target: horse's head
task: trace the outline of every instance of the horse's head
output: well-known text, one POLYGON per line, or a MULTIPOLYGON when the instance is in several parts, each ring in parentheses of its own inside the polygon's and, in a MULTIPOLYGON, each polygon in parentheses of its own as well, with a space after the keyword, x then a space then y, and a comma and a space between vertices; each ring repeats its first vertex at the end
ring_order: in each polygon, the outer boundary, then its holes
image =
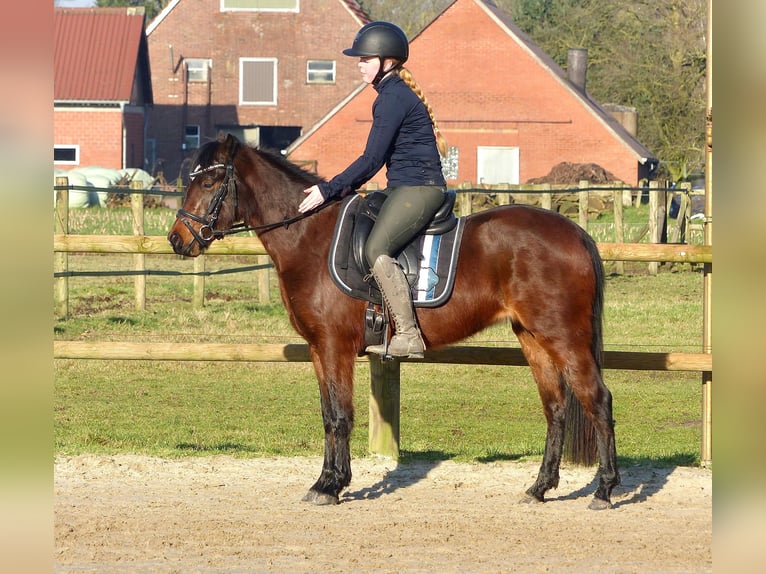
POLYGON ((168 240, 177 254, 195 257, 199 255, 216 239, 223 237, 226 230, 231 228, 237 217, 237 199, 236 178, 234 172, 234 159, 240 144, 236 137, 229 135, 219 135, 217 141, 210 142, 201 147, 193 163, 196 167, 191 171, 182 206, 178 211, 176 220, 168 233, 168 240))

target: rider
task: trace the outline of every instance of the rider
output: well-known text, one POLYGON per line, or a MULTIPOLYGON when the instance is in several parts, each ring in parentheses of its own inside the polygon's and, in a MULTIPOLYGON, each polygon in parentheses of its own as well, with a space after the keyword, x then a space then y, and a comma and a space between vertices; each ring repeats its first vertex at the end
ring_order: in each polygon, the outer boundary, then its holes
POLYGON ((414 313, 409 284, 395 257, 431 220, 443 201, 446 188, 440 157, 446 154, 446 141, 439 131, 430 105, 409 71, 403 66, 409 55, 408 39, 400 28, 388 22, 374 21, 361 28, 354 39, 352 47, 342 51, 346 55, 359 58, 358 66, 365 82, 372 85, 378 94, 372 108, 373 121, 363 154, 341 173, 330 180, 313 186, 303 191, 306 195, 299 207, 300 212, 309 211, 331 198, 348 196, 375 175, 385 163, 387 167, 387 188, 383 191, 387 196, 365 246, 365 258, 380 289, 395 326, 395 334, 387 345, 368 346, 366 352, 399 357, 422 358, 425 347, 414 313))

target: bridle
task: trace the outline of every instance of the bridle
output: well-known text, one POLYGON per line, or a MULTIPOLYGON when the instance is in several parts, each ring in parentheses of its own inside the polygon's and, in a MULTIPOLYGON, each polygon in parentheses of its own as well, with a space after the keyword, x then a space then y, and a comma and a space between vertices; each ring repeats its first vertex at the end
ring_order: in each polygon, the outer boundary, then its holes
POLYGON ((233 163, 230 159, 227 164, 218 163, 204 168, 199 168, 189 173, 190 181, 202 174, 220 169, 225 169, 226 173, 207 210, 202 217, 181 208, 177 212, 177 219, 183 223, 194 238, 203 248, 207 248, 214 240, 223 238, 227 235, 249 231, 263 232, 281 227, 287 228, 291 224, 301 220, 321 210, 335 202, 336 201, 327 201, 311 210, 279 222, 254 226, 248 226, 244 223, 237 223, 227 230, 216 230, 215 226, 226 198, 230 193, 234 199, 235 213, 238 207, 238 195, 233 163), (190 221, 201 224, 199 230, 195 230, 190 221))
POLYGON ((236 211, 238 202, 233 163, 229 162, 228 164, 215 164, 205 168, 198 169, 190 173, 191 180, 202 174, 219 169, 225 168, 226 172, 225 176, 214 196, 204 216, 199 216, 181 208, 177 212, 177 217, 186 227, 195 239, 202 247, 207 247, 216 239, 222 238, 227 232, 213 229, 216 223, 227 195, 231 193, 234 198, 236 211), (201 224, 198 232, 191 224, 190 220, 201 224))

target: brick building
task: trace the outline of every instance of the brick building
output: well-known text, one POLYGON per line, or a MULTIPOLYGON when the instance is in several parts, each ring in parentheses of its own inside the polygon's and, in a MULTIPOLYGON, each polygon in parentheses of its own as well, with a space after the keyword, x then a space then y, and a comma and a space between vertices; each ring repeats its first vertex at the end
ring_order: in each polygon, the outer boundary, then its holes
POLYGON ((215 137, 219 131, 231 132, 250 144, 282 150, 309 127, 313 125, 359 84, 357 71, 338 60, 341 50, 368 19, 354 0, 172 0, 146 29, 152 68, 154 104, 148 124, 148 171, 162 171, 169 181, 188 172, 188 160, 200 144, 215 137))
POLYGON ((54 14, 54 163, 57 168, 67 169, 87 165, 94 165, 116 169, 144 166, 144 131, 146 108, 152 104, 152 92, 147 45, 144 33, 144 12, 142 8, 55 8, 54 14))
MULTIPOLYGON (((559 162, 596 163, 612 173, 621 181, 633 185, 650 176, 658 161, 625 127, 586 94, 584 74, 571 77, 536 45, 492 2, 484 0, 455 0, 411 41, 409 68, 427 96, 451 149, 445 165, 449 183, 521 183, 547 174, 559 162)), ((319 174, 328 178, 341 171, 362 152, 371 122, 371 106, 376 94, 372 87, 360 86, 288 148, 289 156, 294 161, 316 160, 319 174)), ((584 72, 583 51, 572 51, 576 63, 569 72, 584 72)), ((385 188, 385 167, 371 182, 385 188)), ((338 67, 356 71, 355 59, 347 58, 338 67)))

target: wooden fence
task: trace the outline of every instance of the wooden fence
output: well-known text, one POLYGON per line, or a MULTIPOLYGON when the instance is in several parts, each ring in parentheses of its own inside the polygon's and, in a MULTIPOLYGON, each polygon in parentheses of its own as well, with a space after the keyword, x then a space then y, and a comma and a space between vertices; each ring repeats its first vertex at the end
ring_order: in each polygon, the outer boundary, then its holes
MULTIPOLYGON (((659 182, 650 182, 646 188, 628 187, 619 182, 605 186, 595 187, 587 181, 581 181, 576 189, 565 185, 536 184, 512 185, 477 185, 466 181, 458 187, 457 213, 462 216, 473 213, 476 198, 494 194, 496 205, 508 204, 512 196, 515 201, 538 204, 544 208, 552 210, 555 198, 574 195, 577 201, 568 203, 576 206, 579 226, 588 229, 590 194, 595 192, 603 196, 611 196, 614 218, 614 242, 598 244, 603 261, 614 261, 617 273, 624 273, 623 261, 647 261, 650 273, 657 273, 659 262, 678 262, 703 263, 711 261, 706 250, 685 243, 689 228, 690 202, 690 186, 680 186, 681 206, 667 248, 661 241, 668 217, 667 187, 660 187, 659 182), (648 222, 631 243, 625 243, 623 219, 623 209, 626 203, 640 203, 644 194, 648 194, 649 210, 648 222), (646 250, 646 244, 637 243, 646 234, 652 247, 646 250)), ((69 235, 68 180, 63 176, 56 180, 56 209, 54 235, 55 266, 58 277, 55 284, 55 310, 58 317, 68 317, 68 253, 132 253, 134 257, 135 308, 141 310, 146 309, 146 277, 145 254, 173 254, 172 250, 164 237, 144 236, 144 193, 139 182, 131 183, 130 196, 133 219, 133 236, 99 235, 69 235)), ((266 304, 270 302, 269 258, 256 237, 230 237, 224 242, 215 242, 206 253, 212 255, 223 254, 256 255, 258 266, 257 279, 259 303, 266 304)), ((193 307, 203 307, 204 301, 206 259, 204 255, 193 259, 193 307)))
MULTIPOLYGON (((216 344, 54 341, 54 358, 67 359, 210 361, 310 361, 307 345, 242 345, 216 344)), ((68 204, 66 182, 57 180, 56 230, 54 244, 57 270, 67 269, 67 254, 74 252, 97 253, 133 253, 136 269, 143 269, 145 254, 173 254, 172 250, 165 237, 143 236, 143 195, 136 190, 131 196, 134 216, 134 236, 93 236, 68 234, 68 204)), ((400 377, 400 361, 382 361, 375 357, 358 359, 370 362, 371 378, 369 437, 370 452, 395 458, 399 457, 400 377)), ((619 242, 598 244, 600 255, 606 261, 682 262, 712 264, 712 245, 622 243, 621 236, 619 242)), ((698 371, 706 375, 707 380, 712 381, 712 350, 701 353, 654 353, 605 351, 604 366, 609 369, 698 371)), ((522 366, 528 365, 519 348, 491 348, 467 346, 455 346, 444 349, 426 351, 425 359, 417 362, 522 366)), ((225 241, 213 243, 207 253, 216 254, 267 256, 262 245, 256 237, 229 237, 225 241)), ((66 318, 68 312, 68 285, 66 275, 55 279, 56 313, 66 318)), ((654 201, 650 192, 650 216, 650 238, 656 236, 664 210, 659 191, 655 186, 654 201)), ((136 279, 136 307, 143 309, 145 305, 145 275, 137 274, 136 279)), ((709 445, 712 432, 712 420, 703 416, 703 445, 709 445)), ((618 210, 622 210, 623 189, 614 189, 615 222, 618 229, 618 210)), ((579 192, 580 211, 586 210, 580 222, 587 224, 587 189, 579 192)), ((467 191, 459 207, 461 215, 470 209, 472 191, 467 191)), ((555 191, 542 190, 542 204, 550 207, 546 195, 555 191)), ((709 456, 703 448, 702 460, 707 463, 709 456)), ((195 293, 200 288, 196 282, 195 293)))

